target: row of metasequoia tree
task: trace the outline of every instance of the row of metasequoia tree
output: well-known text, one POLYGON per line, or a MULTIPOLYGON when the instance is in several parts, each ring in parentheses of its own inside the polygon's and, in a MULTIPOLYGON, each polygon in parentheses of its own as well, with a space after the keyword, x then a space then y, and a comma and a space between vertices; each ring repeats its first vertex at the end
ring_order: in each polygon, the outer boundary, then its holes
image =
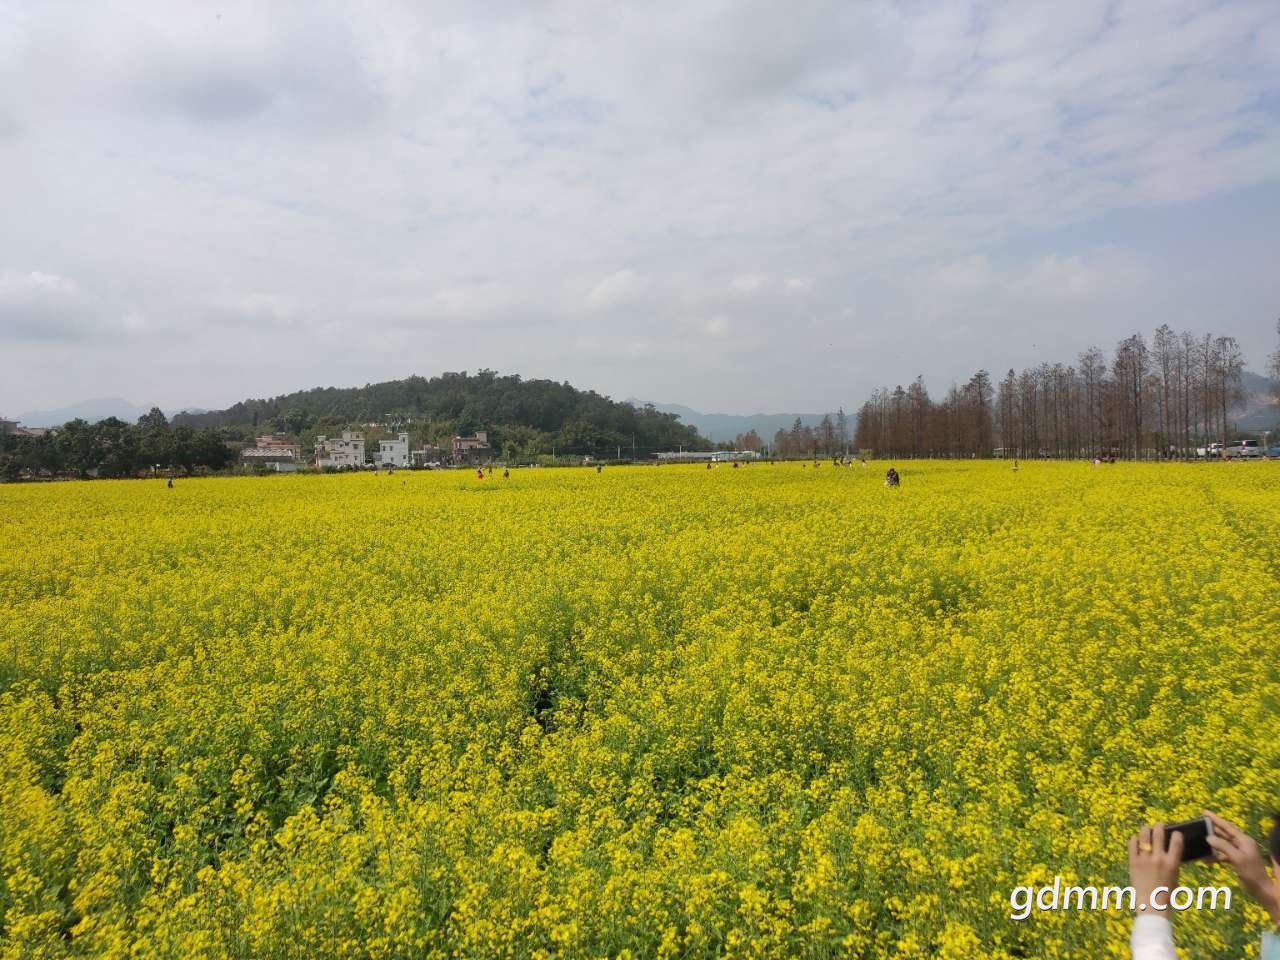
POLYGON ((1150 340, 1137 333, 1116 345, 1110 359, 1096 346, 1083 351, 1075 364, 1045 363, 1018 373, 1011 369, 998 383, 983 369, 962 385, 953 385, 942 402, 932 400, 921 378, 908 386, 877 389, 858 411, 855 446, 888 456, 961 457, 1001 455, 1011 457, 1085 457, 1109 455, 1139 458, 1191 456, 1200 444, 1229 441, 1229 410, 1242 399, 1243 353, 1234 337, 1177 333, 1164 324, 1150 340))

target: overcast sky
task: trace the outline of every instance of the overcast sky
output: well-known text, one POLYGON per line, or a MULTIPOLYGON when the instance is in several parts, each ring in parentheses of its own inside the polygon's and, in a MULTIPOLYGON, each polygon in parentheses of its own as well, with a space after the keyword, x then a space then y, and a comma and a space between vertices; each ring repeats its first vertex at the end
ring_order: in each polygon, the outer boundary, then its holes
POLYGON ((0 1, 0 413, 116 395, 143 405, 221 407, 244 397, 484 367, 713 411, 817 411, 860 402, 872 387, 924 376, 936 395, 973 372, 1063 359, 1163 323, 1238 337, 1253 370, 1263 370, 1280 303, 1280 3, 1095 0, 969 4, 837 2, 495 3, 75 2, 0 1))

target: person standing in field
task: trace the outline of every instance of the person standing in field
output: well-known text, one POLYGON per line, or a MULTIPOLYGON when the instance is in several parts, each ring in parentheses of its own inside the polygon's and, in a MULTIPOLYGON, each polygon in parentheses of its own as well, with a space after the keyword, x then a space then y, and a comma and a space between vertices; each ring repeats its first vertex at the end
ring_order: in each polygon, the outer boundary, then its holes
POLYGON ((885 481, 885 485, 891 487, 900 487, 900 478, 895 468, 890 467, 886 474, 885 481))
MULTIPOLYGON (((1143 828, 1138 835, 1130 838, 1128 847, 1131 883, 1137 903, 1148 908, 1135 916, 1130 941, 1132 960, 1177 960, 1168 908, 1168 896, 1177 887, 1183 846, 1183 835, 1176 832, 1167 838, 1163 823, 1143 828), (1163 907, 1156 906, 1163 899, 1163 907)), ((1276 814, 1268 839, 1271 876, 1256 842, 1243 830, 1214 813, 1205 811, 1214 829, 1208 841, 1215 851, 1214 862, 1227 864, 1233 869, 1246 893, 1264 906, 1273 928, 1263 934, 1259 957, 1263 960, 1280 960, 1280 813, 1276 814)))

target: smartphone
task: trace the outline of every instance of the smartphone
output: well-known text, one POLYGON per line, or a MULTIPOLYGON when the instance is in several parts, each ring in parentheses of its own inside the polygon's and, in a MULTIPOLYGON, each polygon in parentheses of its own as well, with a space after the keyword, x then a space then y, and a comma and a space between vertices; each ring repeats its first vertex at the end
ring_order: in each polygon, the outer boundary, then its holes
POLYGON ((1192 820, 1166 826, 1166 850, 1171 840, 1172 834, 1176 832, 1183 834, 1182 862, 1187 862, 1210 858, 1215 852, 1208 842, 1208 837, 1213 835, 1212 823, 1206 816, 1192 820))

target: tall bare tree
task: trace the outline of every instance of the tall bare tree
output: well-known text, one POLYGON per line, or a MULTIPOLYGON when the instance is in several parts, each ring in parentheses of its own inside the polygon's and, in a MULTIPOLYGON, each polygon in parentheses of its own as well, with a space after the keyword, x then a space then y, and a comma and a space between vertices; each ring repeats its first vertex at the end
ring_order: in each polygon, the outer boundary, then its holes
POLYGON ((1276 324, 1277 348, 1269 355, 1269 361, 1268 372, 1272 380, 1272 391, 1277 401, 1280 401, 1280 319, 1277 319, 1276 324))
POLYGON ((1021 429, 1019 446, 1023 457, 1036 456, 1040 454, 1039 420, 1039 381, 1032 370, 1023 370, 1018 379, 1018 417, 1021 429))
POLYGON ((1019 433, 1020 427, 1017 415, 1017 379, 1014 371, 1011 367, 998 386, 996 406, 997 432, 1004 457, 1021 456, 1022 452, 1019 443, 1019 433))
POLYGON ((824 415, 816 431, 816 438, 818 445, 825 455, 832 455, 838 448, 837 435, 834 423, 829 413, 824 415))
POLYGON ((1214 399, 1221 429, 1220 434, 1226 443, 1229 426, 1228 418, 1229 410, 1244 399, 1242 384, 1243 356, 1237 341, 1231 337, 1217 337, 1213 342, 1214 399))
POLYGON ((1117 396, 1122 427, 1122 443, 1131 447, 1135 459, 1141 456, 1144 439, 1144 430, 1147 424, 1147 376, 1150 357, 1147 345, 1141 334, 1135 334, 1124 340, 1117 346, 1112 365, 1113 376, 1117 387, 1117 396))
POLYGON ((925 456, 928 452, 929 422, 933 406, 922 377, 918 376, 907 389, 906 394, 909 421, 908 450, 913 457, 925 456))
POLYGON ((1190 455, 1198 432, 1195 426, 1195 413, 1198 408, 1196 397, 1196 366, 1195 361, 1197 338, 1191 331, 1184 331, 1179 337, 1178 371, 1180 402, 1180 417, 1182 429, 1182 443, 1184 455, 1190 455))
POLYGON ((1079 355, 1080 372, 1084 393, 1085 424, 1084 437, 1088 452, 1096 454, 1101 448, 1101 427, 1103 418, 1102 411, 1105 393, 1106 361, 1103 353, 1097 346, 1091 346, 1079 355))
POLYGON ((1177 412, 1178 355, 1180 343, 1176 334, 1167 324, 1162 324, 1156 331, 1152 345, 1152 357, 1158 382, 1156 391, 1157 405, 1157 427, 1161 457, 1168 456, 1178 437, 1177 412))

